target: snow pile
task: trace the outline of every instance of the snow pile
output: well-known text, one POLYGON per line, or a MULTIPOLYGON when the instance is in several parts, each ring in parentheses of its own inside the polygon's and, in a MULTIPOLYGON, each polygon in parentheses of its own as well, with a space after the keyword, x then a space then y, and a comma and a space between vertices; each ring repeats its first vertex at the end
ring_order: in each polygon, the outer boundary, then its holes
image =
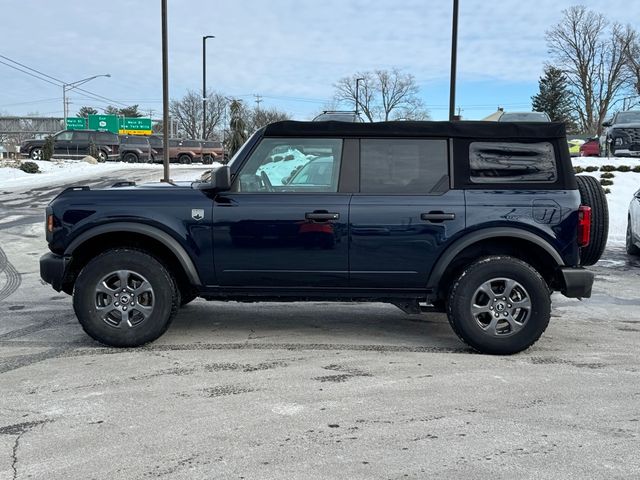
POLYGON ((256 172, 258 176, 264 171, 269 178, 272 185, 283 185, 282 180, 289 177, 295 169, 303 166, 316 156, 310 155, 308 156, 295 149, 291 149, 286 152, 281 154, 275 154, 271 157, 273 161, 269 163, 260 166, 256 172))
MULTIPOLYGON (((109 162, 93 164, 80 160, 64 160, 38 161, 28 160, 37 164, 41 173, 31 174, 25 173, 19 169, 20 161, 1 161, 0 166, 0 188, 6 189, 19 188, 34 188, 47 185, 64 184, 75 181, 94 178, 104 173, 122 170, 145 170, 162 172, 163 164, 150 164, 138 163, 134 164, 121 162, 109 162)), ((200 174, 195 173, 180 173, 180 180, 195 180, 200 174)), ((203 165, 199 164, 179 165, 180 170, 187 168, 202 169, 203 165)), ((214 168, 220 164, 205 165, 206 168, 214 168)))
MULTIPOLYGON (((627 225, 627 218, 629 205, 636 191, 640 190, 640 173, 632 172, 623 172, 613 171, 614 179, 612 177, 613 185, 605 187, 611 190, 607 197, 610 217, 609 222, 609 229, 608 244, 623 244, 625 241, 625 237, 627 225)), ((640 158, 625 157, 615 158, 580 157, 572 159, 574 166, 579 166, 584 168, 589 166, 600 167, 604 165, 612 165, 616 167, 624 165, 633 168, 640 165, 640 158)), ((599 171, 595 172, 583 172, 582 175, 591 175, 600 180, 602 172, 599 171)))

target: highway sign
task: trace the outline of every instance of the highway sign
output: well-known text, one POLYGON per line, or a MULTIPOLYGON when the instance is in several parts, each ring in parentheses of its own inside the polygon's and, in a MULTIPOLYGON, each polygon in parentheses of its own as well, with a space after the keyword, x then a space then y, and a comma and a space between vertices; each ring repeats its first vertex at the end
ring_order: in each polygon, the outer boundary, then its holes
POLYGON ((132 118, 127 117, 123 118, 120 118, 119 131, 120 134, 135 135, 150 135, 152 132, 152 123, 150 118, 132 118))
POLYGON ((86 129, 86 119, 82 117, 70 117, 66 118, 66 129, 71 130, 77 130, 86 129))
POLYGON ((103 131, 108 131, 114 133, 119 133, 119 118, 115 115, 88 115, 88 128, 92 130, 103 131))

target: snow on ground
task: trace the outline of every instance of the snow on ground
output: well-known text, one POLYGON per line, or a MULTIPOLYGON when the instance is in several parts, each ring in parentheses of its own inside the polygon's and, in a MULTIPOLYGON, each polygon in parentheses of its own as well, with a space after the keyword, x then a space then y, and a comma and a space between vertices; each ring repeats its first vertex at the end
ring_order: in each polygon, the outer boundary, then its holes
MULTIPOLYGON (((640 190, 640 173, 630 172, 623 172, 613 171, 613 185, 606 187, 610 189, 611 193, 607 194, 610 218, 609 221, 609 231, 608 244, 624 244, 627 224, 628 207, 636 191, 640 190)), ((581 157, 577 157, 573 159, 573 166, 587 167, 590 166, 600 167, 604 165, 612 165, 616 167, 626 165, 632 168, 636 166, 640 165, 640 158, 628 157, 615 157, 603 158, 591 157, 585 158, 581 157)), ((591 175, 600 180, 601 172, 583 172, 582 175, 591 175)))
MULTIPOLYGON (((145 170, 161 172, 163 168, 162 164, 135 164, 120 162, 109 162, 93 164, 80 160, 54 160, 50 161, 34 161, 39 167, 41 173, 31 174, 23 172, 18 167, 20 162, 6 161, 0 163, 0 188, 6 189, 27 187, 32 188, 60 183, 66 183, 99 176, 104 173, 120 170, 145 170)), ((208 168, 214 168, 220 165, 215 163, 211 165, 194 164, 190 165, 179 165, 180 170, 191 168, 197 169, 208 168)), ((198 174, 180 173, 178 177, 173 180, 195 180, 198 174)))

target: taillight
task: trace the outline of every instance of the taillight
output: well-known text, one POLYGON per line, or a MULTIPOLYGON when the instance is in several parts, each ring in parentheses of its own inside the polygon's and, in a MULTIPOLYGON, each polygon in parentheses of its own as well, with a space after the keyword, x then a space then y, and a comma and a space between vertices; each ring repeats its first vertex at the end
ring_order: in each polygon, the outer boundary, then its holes
POLYGON ((579 208, 578 215, 577 240, 579 247, 584 247, 588 246, 590 241, 591 225, 591 218, 592 212, 589 206, 582 205, 579 208))
POLYGON ((54 215, 52 214, 48 214, 47 217, 47 231, 48 233, 52 233, 54 229, 55 224, 54 223, 54 215))

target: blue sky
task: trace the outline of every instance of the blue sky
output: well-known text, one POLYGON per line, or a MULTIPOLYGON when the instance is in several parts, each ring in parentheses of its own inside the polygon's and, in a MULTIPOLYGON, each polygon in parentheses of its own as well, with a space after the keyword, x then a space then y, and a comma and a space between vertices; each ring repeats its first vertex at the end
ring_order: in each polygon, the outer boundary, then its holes
MULTIPOLYGON (((255 93, 264 96, 262 106, 276 106, 298 119, 310 119, 331 100, 334 82, 357 71, 397 67, 413 74, 421 87, 422 96, 434 119, 447 117, 451 16, 451 0, 420 0, 169 0, 169 49, 171 97, 179 97, 188 89, 201 89, 201 36, 208 33, 218 38, 208 41, 208 87, 253 103, 255 93)), ((0 53, 69 83, 95 74, 110 73, 113 77, 96 79, 83 88, 125 104, 135 103, 159 116, 161 107, 160 6, 159 0, 59 1, 31 0, 3 1, 0 53)), ((458 83, 457 103, 464 118, 478 119, 492 113, 499 104, 509 110, 530 110, 530 98, 537 90, 537 81, 548 55, 543 32, 561 19, 561 10, 577 3, 560 0, 516 1, 460 0, 458 83)), ((37 80, 0 64, 0 112, 21 115, 31 112, 54 116, 62 113, 61 88, 37 80)), ((615 0, 606 2, 588 0, 581 3, 609 15, 609 19, 624 22, 640 20, 640 2, 615 0)), ((84 104, 103 108, 106 102, 95 102, 75 93, 71 96, 71 113, 84 104)))

